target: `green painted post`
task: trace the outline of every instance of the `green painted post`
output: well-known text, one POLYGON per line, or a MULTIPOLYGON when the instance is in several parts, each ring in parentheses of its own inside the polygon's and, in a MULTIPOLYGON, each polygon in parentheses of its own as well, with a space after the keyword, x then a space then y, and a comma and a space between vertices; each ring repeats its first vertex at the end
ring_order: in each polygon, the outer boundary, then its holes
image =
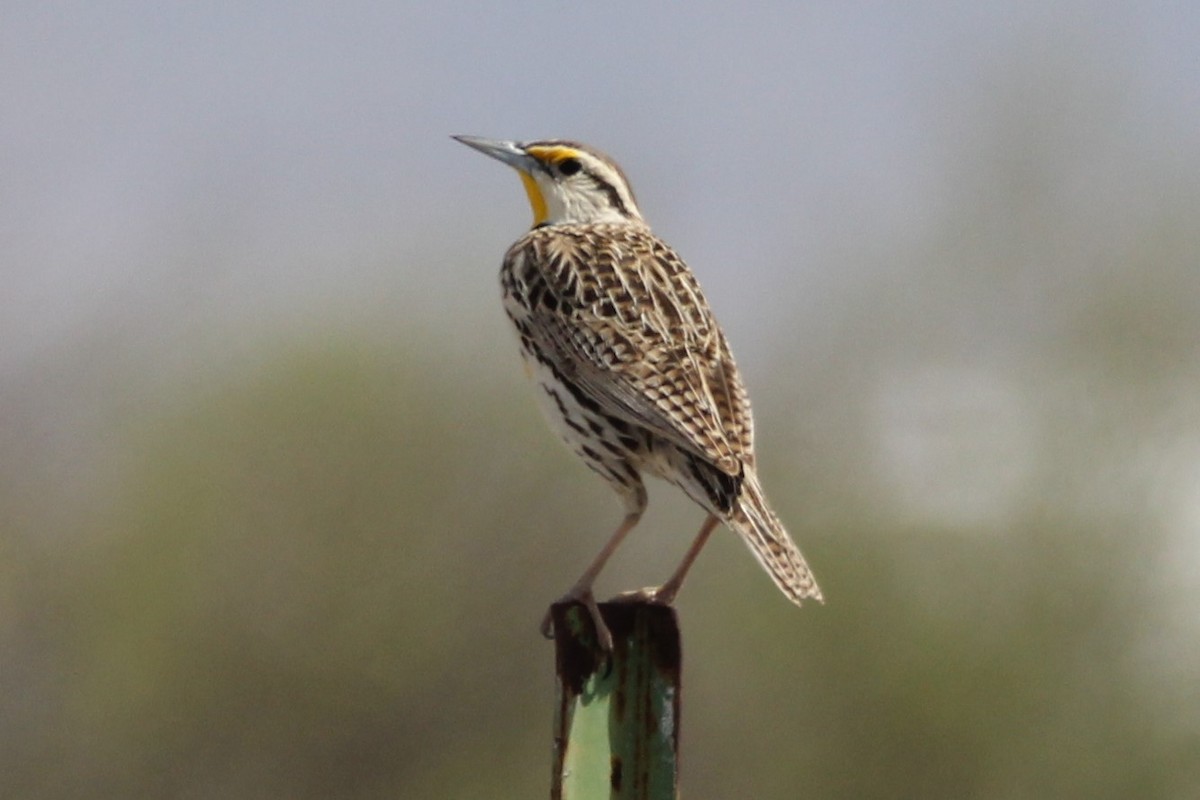
POLYGON ((555 726, 552 800, 678 800, 678 730, 680 711, 680 637, 674 609, 647 603, 602 603, 599 609, 614 638, 611 657, 598 646, 590 617, 581 603, 555 604, 552 608, 556 643, 557 699, 555 726))

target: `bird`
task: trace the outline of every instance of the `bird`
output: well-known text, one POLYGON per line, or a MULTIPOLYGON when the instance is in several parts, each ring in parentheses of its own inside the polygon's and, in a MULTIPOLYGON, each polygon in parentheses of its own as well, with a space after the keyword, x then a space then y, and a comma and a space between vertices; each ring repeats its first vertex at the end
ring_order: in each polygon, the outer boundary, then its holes
MULTIPOLYGON (((626 514, 592 562, 559 602, 580 602, 587 608, 602 646, 611 651, 612 641, 593 594, 593 583, 615 551, 638 522, 649 504, 643 476, 658 477, 678 487, 708 513, 676 570, 659 587, 626 593, 618 598, 672 605, 693 563, 717 526, 723 524, 738 534, 784 595, 795 604, 824 598, 808 564, 767 501, 757 473, 751 405, 727 341, 692 271, 674 250, 650 230, 622 168, 603 152, 574 140, 552 139, 523 142, 459 135, 452 138, 517 170, 533 212, 533 226, 506 251, 500 270, 503 307, 518 336, 520 352, 549 425, 581 460, 608 483, 621 499, 626 514)), ((542 623, 542 634, 551 636, 550 614, 542 623)))

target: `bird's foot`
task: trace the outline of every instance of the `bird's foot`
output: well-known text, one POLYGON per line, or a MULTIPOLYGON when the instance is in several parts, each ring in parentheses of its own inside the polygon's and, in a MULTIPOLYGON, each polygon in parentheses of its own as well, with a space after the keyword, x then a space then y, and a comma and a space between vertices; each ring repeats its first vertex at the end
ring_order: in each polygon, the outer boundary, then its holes
POLYGON ((669 583, 658 587, 650 587, 621 593, 610 599, 609 602, 618 603, 644 603, 668 606, 672 605, 678 592, 678 586, 673 586, 669 583))
MULTIPOLYGON (((556 605, 562 603, 582 603, 587 610, 595 628, 597 642, 602 650, 606 653, 611 653, 613 649, 613 641, 611 633, 603 618, 591 588, 576 586, 556 601, 556 605)), ((541 623, 540 629, 543 636, 549 639, 554 638, 553 610, 551 607, 547 612, 541 623)))

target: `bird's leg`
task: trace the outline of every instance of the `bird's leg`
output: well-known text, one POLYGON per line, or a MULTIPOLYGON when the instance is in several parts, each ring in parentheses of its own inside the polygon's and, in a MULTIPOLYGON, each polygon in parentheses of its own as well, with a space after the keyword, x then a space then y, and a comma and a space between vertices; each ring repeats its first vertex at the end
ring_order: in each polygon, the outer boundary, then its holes
MULTIPOLYGON (((625 537, 637 524, 642 514, 642 508, 630 511, 592 562, 571 589, 556 602, 562 603, 571 602, 582 602, 592 618, 595 628, 598 642, 607 653, 612 651, 612 636, 604 622, 594 597, 592 588, 594 581, 625 537)), ((549 610, 541 623, 541 632, 547 638, 553 638, 553 619, 549 610)))
POLYGON ((720 519, 711 513, 706 519, 697 535, 673 574, 661 586, 624 593, 612 599, 618 602, 648 602, 665 605, 672 604, 693 564, 713 532, 720 523, 720 519))
POLYGON ((668 605, 672 604, 693 564, 706 544, 712 533, 720 523, 720 519, 716 515, 710 514, 703 523, 700 530, 678 566, 669 579, 654 592, 654 601, 668 605))

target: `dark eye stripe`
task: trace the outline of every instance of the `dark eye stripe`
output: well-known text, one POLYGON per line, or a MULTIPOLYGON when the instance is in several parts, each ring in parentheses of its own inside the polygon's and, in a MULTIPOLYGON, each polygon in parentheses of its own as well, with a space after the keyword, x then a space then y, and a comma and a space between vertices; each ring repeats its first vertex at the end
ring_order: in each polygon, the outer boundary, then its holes
POLYGON ((588 169, 583 171, 607 197, 612 206, 618 210, 624 216, 629 216, 629 210, 616 187, 601 178, 593 172, 588 169))

